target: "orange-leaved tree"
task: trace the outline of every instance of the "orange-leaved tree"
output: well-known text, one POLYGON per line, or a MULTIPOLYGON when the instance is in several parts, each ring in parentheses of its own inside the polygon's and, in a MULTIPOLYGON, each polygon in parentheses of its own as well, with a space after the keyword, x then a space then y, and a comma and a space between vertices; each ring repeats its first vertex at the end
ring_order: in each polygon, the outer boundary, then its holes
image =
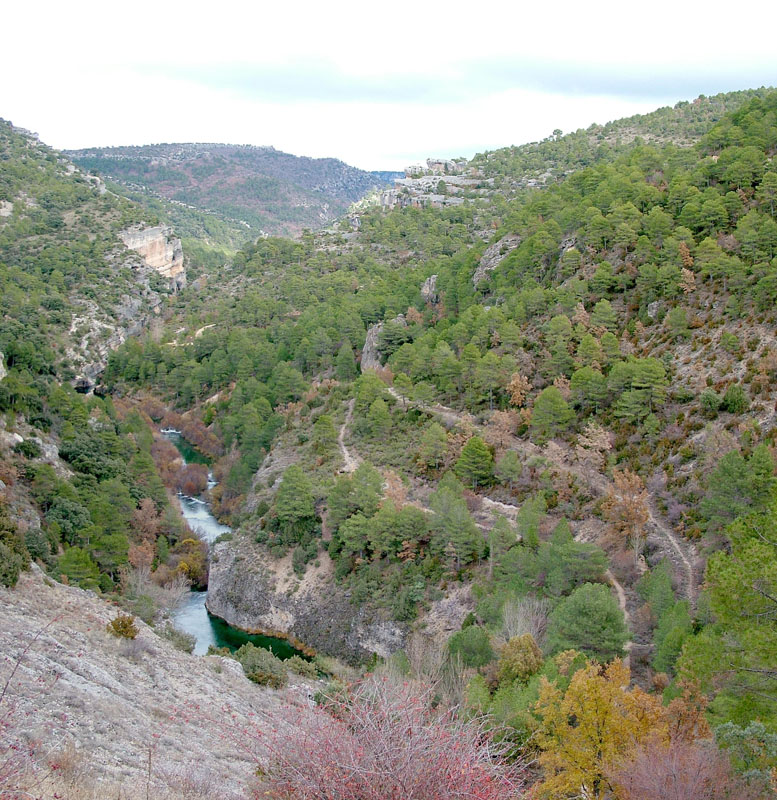
POLYGON ((612 766, 631 756, 636 746, 649 739, 664 740, 668 738, 668 721, 659 697, 650 695, 638 688, 629 689, 630 670, 617 659, 605 667, 593 663, 575 672, 565 692, 544 678, 535 711, 541 718, 537 740, 541 750, 539 762, 544 772, 543 780, 537 788, 539 798, 571 797, 606 798, 613 789, 609 776, 612 766))

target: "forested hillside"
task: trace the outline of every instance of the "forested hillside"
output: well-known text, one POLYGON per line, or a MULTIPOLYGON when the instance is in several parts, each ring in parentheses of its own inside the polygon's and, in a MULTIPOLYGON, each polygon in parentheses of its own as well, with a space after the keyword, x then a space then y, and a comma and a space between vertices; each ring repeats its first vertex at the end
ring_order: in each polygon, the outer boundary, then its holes
POLYGON ((369 173, 347 165, 335 159, 315 159, 295 156, 267 147, 214 144, 165 144, 136 147, 94 148, 66 153, 86 171, 94 171, 121 184, 138 202, 166 213, 173 222, 191 229, 182 231, 183 235, 204 240, 214 245, 233 248, 254 239, 262 233, 294 235, 306 228, 319 229, 339 218, 351 203, 358 200, 370 190, 390 182, 392 173, 369 173))
POLYGON ((0 119, 0 350, 8 367, 16 368, 5 385, 14 385, 13 392, 25 392, 17 378, 24 383, 42 374, 68 380, 101 369, 108 351, 122 341, 128 330, 141 331, 170 288, 164 280, 125 247, 117 234, 126 228, 156 223, 156 216, 106 190, 100 180, 83 175, 64 157, 39 142, 35 137, 0 119))
MULTIPOLYGON (((460 708, 458 719, 477 718, 500 744, 500 756, 520 764, 536 798, 643 798, 666 796, 668 781, 681 798, 768 798, 776 788, 777 520, 777 91, 758 90, 704 99, 651 115, 476 157, 471 166, 494 178, 493 191, 447 208, 366 209, 358 224, 290 239, 268 237, 244 246, 228 265, 172 298, 165 328, 130 340, 114 351, 103 378, 111 396, 86 401, 16 362, 3 382, 7 425, 49 427, 70 474, 50 475, 31 445, 20 445, 7 463, 45 517, 46 551, 39 555, 52 573, 110 593, 122 564, 146 563, 149 586, 180 576, 206 582, 205 550, 173 528, 159 486, 203 482, 203 475, 178 472, 155 431, 170 424, 213 458, 212 506, 235 530, 212 548, 208 607, 244 627, 278 630, 349 662, 434 685, 434 706, 460 708), (106 504, 115 482, 127 503, 106 504), (30 401, 8 390, 24 384, 30 401)), ((336 684, 335 698, 358 716, 360 697, 336 684)), ((11 524, 6 538, 18 566, 27 556, 11 524)))

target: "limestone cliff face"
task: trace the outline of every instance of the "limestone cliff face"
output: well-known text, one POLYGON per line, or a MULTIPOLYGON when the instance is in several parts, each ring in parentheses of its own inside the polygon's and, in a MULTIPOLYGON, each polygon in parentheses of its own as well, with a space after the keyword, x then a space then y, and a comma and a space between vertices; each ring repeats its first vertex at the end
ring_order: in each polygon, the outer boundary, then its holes
POLYGON ((183 252, 180 239, 172 237, 172 229, 166 226, 158 226, 147 228, 132 228, 121 232, 120 237, 126 246, 139 254, 147 265, 169 280, 173 289, 177 290, 186 286, 186 276, 183 260, 183 252))
POLYGON ((503 259, 519 246, 522 240, 521 237, 515 234, 507 234, 498 241, 487 248, 482 257, 473 275, 472 282, 475 287, 500 264, 503 259))
POLYGON ((239 536, 232 540, 215 545, 210 566, 207 608, 211 613, 244 630, 281 634, 317 651, 336 656, 350 663, 361 663, 375 653, 385 658, 403 647, 407 631, 406 627, 398 623, 381 619, 363 608, 351 603, 347 593, 334 583, 331 561, 325 553, 320 556, 320 567, 309 567, 303 579, 298 581, 291 568, 290 556, 275 562, 247 537, 239 536))
MULTIPOLYGON (((381 354, 379 349, 380 341, 380 336, 384 326, 382 321, 371 326, 367 331, 365 342, 362 352, 360 364, 362 371, 369 370, 378 370, 381 366, 381 354)), ((404 314, 400 314, 392 320, 392 322, 403 326, 407 324, 404 314)))

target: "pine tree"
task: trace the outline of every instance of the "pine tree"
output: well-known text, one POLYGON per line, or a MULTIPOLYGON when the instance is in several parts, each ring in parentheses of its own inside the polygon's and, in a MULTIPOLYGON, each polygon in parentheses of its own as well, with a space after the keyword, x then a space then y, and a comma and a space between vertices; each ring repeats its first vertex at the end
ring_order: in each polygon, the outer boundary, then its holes
POLYGON ((493 456, 487 444, 479 436, 472 436, 462 448, 461 454, 455 466, 455 472, 465 482, 471 484, 474 490, 479 485, 487 483, 491 479, 493 471, 493 456))
POLYGON ((356 365, 353 350, 347 341, 342 344, 339 350, 336 358, 335 371, 338 379, 342 381, 348 381, 352 380, 356 377, 357 373, 356 365))
POLYGON ((551 615, 548 630, 548 648, 550 652, 559 652, 575 648, 603 664, 623 654, 623 649, 629 637, 623 614, 609 588, 602 584, 586 583, 578 588, 558 605, 551 615))
POLYGON ((558 388, 554 386, 549 386, 544 389, 537 398, 534 405, 531 422, 531 429, 533 437, 541 441, 551 438, 566 430, 573 418, 573 414, 558 388))
POLYGON ((275 497, 275 510, 283 537, 284 542, 288 544, 299 541, 315 525, 315 511, 312 484, 300 466, 293 465, 287 468, 275 497))
POLYGON ((437 470, 447 451, 447 435, 443 427, 433 421, 425 430, 421 438, 418 455, 417 457, 420 464, 426 468, 432 467, 437 470))

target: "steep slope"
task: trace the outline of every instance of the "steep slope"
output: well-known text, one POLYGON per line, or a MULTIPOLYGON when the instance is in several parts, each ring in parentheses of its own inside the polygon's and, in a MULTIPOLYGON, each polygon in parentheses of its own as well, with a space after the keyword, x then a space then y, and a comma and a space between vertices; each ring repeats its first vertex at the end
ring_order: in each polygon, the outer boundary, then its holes
POLYGON ((216 216, 233 230, 236 224, 249 232, 244 241, 261 233, 294 234, 305 228, 318 229, 340 217, 351 203, 359 199, 370 190, 388 182, 393 173, 370 173, 349 166, 335 159, 317 159, 294 156, 271 148, 217 144, 161 144, 136 147, 94 148, 67 152, 69 156, 86 171, 95 170, 134 191, 179 204, 179 216, 183 206, 216 216))
POLYGON ((630 147, 636 140, 661 146, 669 144, 681 147, 688 147, 698 142, 707 131, 727 114, 733 112, 755 97, 763 97, 771 90, 766 88, 718 94, 710 97, 703 95, 692 101, 682 101, 671 107, 664 107, 648 114, 635 116, 597 125, 561 136, 559 130, 543 141, 500 149, 476 155, 472 162, 486 177, 496 178, 501 189, 543 185, 553 182, 574 171, 602 161, 609 161, 630 147))
POLYGON ((139 206, 109 192, 100 179, 83 175, 69 160, 39 142, 34 136, 0 120, 0 342, 7 366, 25 369, 33 375, 54 373, 89 387, 105 365, 108 353, 129 336, 141 332, 160 311, 164 296, 184 284, 185 276, 180 246, 168 228, 152 227, 158 220, 139 206))
POLYGON ((14 590, 0 588, 0 775, 8 782, 10 768, 17 765, 22 773, 20 784, 30 786, 35 796, 79 798, 142 797, 203 799, 218 796, 226 798, 242 798, 256 768, 247 731, 273 724, 291 704, 307 703, 308 688, 300 683, 282 691, 261 688, 247 680, 238 662, 222 657, 196 657, 180 652, 138 620, 139 634, 133 641, 110 636, 105 627, 116 615, 116 609, 92 593, 52 582, 37 569, 23 575, 14 590), (7 746, 25 745, 17 754, 7 746))

